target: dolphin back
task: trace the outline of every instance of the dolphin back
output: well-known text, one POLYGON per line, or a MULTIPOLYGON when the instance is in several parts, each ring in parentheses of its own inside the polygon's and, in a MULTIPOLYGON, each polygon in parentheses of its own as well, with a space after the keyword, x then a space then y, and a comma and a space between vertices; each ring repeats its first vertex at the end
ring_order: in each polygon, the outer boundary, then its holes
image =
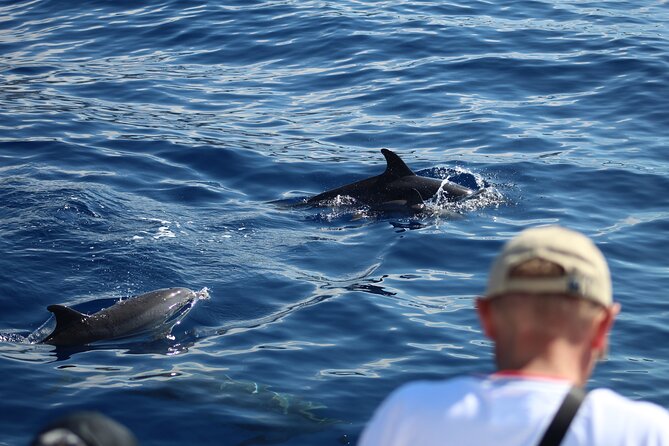
POLYGON ((306 201, 311 204, 333 199, 339 196, 348 196, 364 202, 369 202, 373 201, 394 181, 404 177, 415 176, 415 174, 397 154, 387 149, 382 149, 381 151, 385 158, 387 163, 385 171, 379 175, 365 179, 324 192, 310 198, 306 201))

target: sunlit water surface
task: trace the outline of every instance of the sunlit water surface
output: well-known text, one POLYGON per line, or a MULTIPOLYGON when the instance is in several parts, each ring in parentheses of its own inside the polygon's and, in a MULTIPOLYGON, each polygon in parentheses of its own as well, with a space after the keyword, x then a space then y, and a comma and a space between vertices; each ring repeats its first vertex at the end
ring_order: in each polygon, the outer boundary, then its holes
POLYGON ((331 445, 354 444, 366 420, 389 391, 408 380, 492 371, 491 346, 479 329, 472 301, 484 288, 489 262, 505 240, 529 225, 561 223, 592 236, 610 260, 616 299, 623 305, 608 360, 600 365, 590 383, 669 407, 668 336, 669 130, 669 9, 664 1, 597 2, 538 0, 503 2, 369 1, 135 2, 34 1, 0 2, 0 355, 2 408, 0 444, 25 444, 44 422, 77 409, 96 409, 131 427, 143 445, 223 444, 331 445), (50 319, 45 306, 56 303, 88 307, 172 285, 208 290, 212 298, 199 302, 166 339, 141 339, 66 350, 29 342, 27 337, 50 319), (418 173, 487 189, 473 200, 433 203, 428 213, 382 215, 345 207, 310 208, 299 205, 307 196, 384 171, 381 147, 395 151, 418 173))

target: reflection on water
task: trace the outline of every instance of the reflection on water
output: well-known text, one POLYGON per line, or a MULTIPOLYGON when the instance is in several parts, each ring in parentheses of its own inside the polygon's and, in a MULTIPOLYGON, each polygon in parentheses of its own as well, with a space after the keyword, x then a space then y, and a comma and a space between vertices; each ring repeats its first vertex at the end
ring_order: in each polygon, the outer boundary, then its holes
POLYGON ((53 410, 96 409, 131 427, 143 444, 179 445, 200 443, 322 445, 351 444, 379 401, 392 389, 411 379, 433 379, 491 370, 491 346, 480 331, 473 308, 474 298, 483 291, 490 260, 504 241, 528 225, 560 223, 591 235, 610 260, 615 292, 624 309, 612 335, 610 359, 598 367, 592 384, 610 386, 626 395, 669 404, 668 375, 662 363, 669 350, 656 340, 666 337, 666 245, 669 174, 666 99, 669 95, 667 9, 660 4, 632 0, 599 8, 591 4, 545 0, 504 5, 474 0, 465 5, 412 2, 240 2, 193 4, 168 0, 148 5, 108 2, 70 3, 36 0, 0 5, 0 296, 0 346, 3 440, 22 445, 53 410), (46 305, 100 303, 170 286, 210 287, 212 299, 198 304, 172 333, 174 339, 137 339, 70 350, 29 343, 50 329, 46 305), (420 214, 378 213, 344 199, 321 209, 302 205, 308 196, 379 173, 379 149, 395 150, 418 174, 451 181, 480 192, 465 200, 450 202, 437 197, 420 214))

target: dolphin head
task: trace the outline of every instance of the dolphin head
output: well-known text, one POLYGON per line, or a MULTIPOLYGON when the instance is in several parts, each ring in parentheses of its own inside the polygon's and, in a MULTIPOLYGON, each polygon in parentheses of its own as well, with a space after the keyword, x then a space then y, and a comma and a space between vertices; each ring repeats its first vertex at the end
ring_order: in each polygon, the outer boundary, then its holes
POLYGON ((164 323, 167 324, 173 323, 175 324, 179 323, 199 299, 198 295, 192 290, 185 288, 173 288, 161 291, 164 295, 164 306, 161 305, 164 316, 164 323))

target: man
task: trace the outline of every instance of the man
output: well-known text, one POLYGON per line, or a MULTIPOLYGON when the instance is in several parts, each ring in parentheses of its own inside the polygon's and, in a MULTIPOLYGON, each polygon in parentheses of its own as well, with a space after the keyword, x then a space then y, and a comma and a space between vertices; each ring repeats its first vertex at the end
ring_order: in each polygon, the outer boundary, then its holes
POLYGON ((630 445, 669 445, 669 413, 655 404, 630 400, 606 389, 596 389, 589 392, 579 407, 576 389, 585 385, 594 368, 595 362, 606 354, 609 332, 621 305, 613 303, 609 270, 603 255, 589 239, 579 233, 556 226, 528 229, 507 243, 492 266, 485 295, 477 300, 476 305, 483 331, 494 343, 497 372, 488 376, 460 377, 444 381, 410 383, 395 391, 379 408, 363 433, 358 446, 431 446, 462 445, 531 446, 546 444, 542 440, 550 424, 552 444, 603 446, 630 445), (555 416, 565 400, 563 413, 571 411, 575 416, 555 416))

